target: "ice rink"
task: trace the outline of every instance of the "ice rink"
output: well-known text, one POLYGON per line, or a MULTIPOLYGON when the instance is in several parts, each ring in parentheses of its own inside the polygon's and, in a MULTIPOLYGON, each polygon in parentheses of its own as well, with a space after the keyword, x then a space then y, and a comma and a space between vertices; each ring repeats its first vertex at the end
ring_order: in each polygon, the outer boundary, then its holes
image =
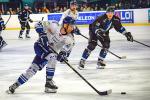
MULTIPOLYGON (((114 31, 114 30, 110 31, 111 45, 110 50, 120 56, 127 56, 127 58, 121 60, 110 54, 109 53, 106 59, 107 65, 105 69, 96 69, 96 65, 97 59, 100 49, 98 46, 91 54, 91 55, 87 61, 85 70, 79 70, 77 67, 83 51, 87 45, 87 40, 80 36, 75 36, 76 43, 71 54, 69 59, 69 63, 75 68, 93 85, 99 90, 103 90, 112 89, 112 94, 105 96, 100 96, 94 91, 75 73, 70 69, 67 65, 58 63, 57 66, 55 75, 54 79, 56 83, 59 88, 56 94, 44 94, 45 76, 45 68, 39 72, 25 84, 16 90, 15 94, 11 95, 6 94, 5 92, 12 83, 16 81, 20 74, 24 72, 30 65, 34 56, 33 45, 36 40, 38 36, 33 29, 31 32, 31 39, 29 40, 24 39, 19 41, 18 36, 19 30, 13 31, 15 30, 7 30, 3 31, 3 35, 4 39, 9 43, 0 53, 0 100, 150 100, 150 49, 142 45, 135 43, 128 42, 124 36, 114 31), (126 92, 126 95, 121 95, 120 92, 126 92)), ((150 26, 127 26, 127 30, 131 32, 135 39, 147 44, 150 45, 150 26)), ((80 27, 81 31, 84 35, 88 36, 88 27, 80 27)))

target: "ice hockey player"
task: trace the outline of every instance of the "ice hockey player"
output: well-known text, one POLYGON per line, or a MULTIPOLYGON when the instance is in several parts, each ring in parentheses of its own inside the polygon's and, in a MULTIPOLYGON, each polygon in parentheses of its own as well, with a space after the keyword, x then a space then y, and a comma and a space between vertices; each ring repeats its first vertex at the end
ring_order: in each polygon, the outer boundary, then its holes
POLYGON ((1 52, 2 48, 6 46, 7 44, 4 40, 1 34, 2 34, 2 30, 5 30, 5 26, 4 21, 1 16, 0 14, 0 50, 1 52))
POLYGON ((68 9, 63 13, 61 18, 59 22, 59 25, 62 25, 63 23, 63 19, 68 16, 74 18, 72 19, 77 20, 79 14, 77 10, 77 4, 76 0, 74 0, 70 2, 70 8, 68 9))
MULTIPOLYGON (((46 77, 45 92, 48 93, 56 93, 58 88, 55 84, 53 80, 53 78, 55 70, 56 62, 61 60, 61 61, 65 60, 66 56, 66 52, 60 51, 60 50, 63 46, 64 45, 68 45, 72 44, 72 38, 70 38, 70 34, 74 27, 73 25, 75 21, 70 17, 66 17, 63 21, 63 25, 60 27, 58 23, 59 22, 54 21, 42 22, 38 22, 35 26, 36 32, 39 33, 39 38, 36 43, 35 41, 34 48, 34 50, 36 55, 31 65, 26 71, 26 72, 20 75, 20 76, 14 84, 12 84, 6 92, 12 94, 14 93, 17 88, 25 83, 34 75, 39 71, 46 65, 46 77), (52 48, 57 52, 59 52, 59 55, 55 54, 51 48, 52 48)), ((68 47, 66 47, 67 50, 71 49, 68 47)))
POLYGON ((31 22, 32 24, 33 20, 31 19, 30 18, 30 14, 32 13, 31 10, 30 10, 28 5, 26 4, 25 3, 24 10, 19 12, 18 14, 18 18, 21 26, 21 31, 20 29, 19 37, 17 38, 22 39, 24 38, 22 36, 25 29, 26 27, 26 38, 30 38, 29 34, 30 30, 30 27, 29 22, 31 22))
MULTIPOLYGON (((79 14, 77 10, 77 1, 76 0, 72 0, 70 3, 70 8, 65 11, 62 16, 59 22, 59 25, 62 25, 63 19, 68 16, 74 18, 72 19, 77 20, 79 14)), ((80 31, 76 25, 75 28, 74 32, 72 32, 72 37, 74 41, 73 46, 70 47, 73 47, 75 45, 74 34, 79 35, 81 34, 80 31)), ((68 58, 72 50, 71 48, 70 51, 67 52, 67 56, 68 58)), ((65 49, 65 46, 64 47, 65 49)), ((63 48, 62 49, 63 51, 63 48)))
POLYGON ((118 32, 119 32, 124 35, 126 36, 127 40, 133 42, 133 38, 130 32, 127 32, 125 28, 123 27, 121 23, 120 18, 118 18, 118 17, 114 15, 114 8, 110 6, 106 10, 106 14, 103 15, 98 17, 94 22, 89 25, 89 40, 87 48, 85 49, 82 55, 82 57, 79 63, 79 69, 83 69, 85 64, 85 62, 89 56, 92 51, 94 50, 97 45, 97 42, 100 41, 100 43, 101 43, 103 47, 100 52, 99 55, 97 65, 98 65, 97 67, 98 69, 102 69, 106 66, 106 62, 105 64, 104 60, 107 54, 107 50, 109 49, 110 45, 110 43, 109 30, 113 28, 118 32))

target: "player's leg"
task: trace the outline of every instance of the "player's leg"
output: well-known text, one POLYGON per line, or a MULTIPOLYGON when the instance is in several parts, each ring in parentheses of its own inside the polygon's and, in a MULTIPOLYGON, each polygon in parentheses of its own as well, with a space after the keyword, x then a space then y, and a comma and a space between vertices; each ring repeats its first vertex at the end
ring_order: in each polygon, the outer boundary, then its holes
POLYGON ((25 29, 25 22, 20 22, 21 28, 19 35, 18 39, 19 37, 19 39, 23 39, 22 35, 25 29))
POLYGON ((26 30, 27 28, 26 33, 26 38, 30 38, 29 34, 30 30, 30 26, 28 22, 26 24, 26 30))
POLYGON ((104 37, 104 41, 102 41, 100 40, 101 43, 103 47, 104 48, 100 50, 102 51, 100 51, 97 64, 99 66, 97 68, 101 69, 105 68, 103 67, 107 65, 106 64, 104 60, 106 58, 107 54, 107 50, 109 49, 110 45, 110 39, 108 35, 104 37))
POLYGON ((50 54, 45 58, 49 61, 48 62, 46 68, 46 77, 45 92, 48 93, 56 93, 58 88, 55 84, 55 82, 53 80, 54 75, 55 71, 55 68, 57 60, 57 55, 53 53, 52 53, 50 54))
POLYGON ((90 30, 89 31, 89 40, 87 48, 85 49, 82 55, 82 57, 79 63, 79 69, 83 69, 85 64, 86 59, 88 58, 91 53, 91 51, 93 51, 97 45, 97 39, 94 33, 90 30))
POLYGON ((1 30, 0 33, 0 52, 1 50, 1 49, 7 45, 7 43, 6 43, 1 35, 1 30))
POLYGON ((47 64, 47 60, 43 58, 46 56, 48 55, 44 53, 41 47, 36 43, 34 45, 34 50, 36 54, 35 58, 34 58, 32 63, 30 67, 26 70, 26 72, 20 75, 20 76, 15 83, 10 86, 8 91, 6 92, 10 93, 14 93, 16 88, 17 88, 25 83, 34 75, 35 75, 38 70, 42 70, 43 67, 47 64), (43 55, 45 54, 45 56, 43 55))
POLYGON ((31 65, 26 71, 26 72, 20 75, 16 82, 9 87, 9 90, 7 90, 7 93, 9 93, 13 94, 15 92, 15 88, 16 89, 20 86, 27 82, 30 78, 36 74, 38 70, 42 70, 42 69, 45 65, 47 61, 47 60, 42 59, 38 56, 35 56, 35 57, 31 65))

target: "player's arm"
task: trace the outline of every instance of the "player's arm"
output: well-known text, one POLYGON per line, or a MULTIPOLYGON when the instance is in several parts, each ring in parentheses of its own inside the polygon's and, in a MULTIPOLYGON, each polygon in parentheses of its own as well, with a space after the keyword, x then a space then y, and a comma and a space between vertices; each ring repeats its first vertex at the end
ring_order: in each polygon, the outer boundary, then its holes
POLYGON ((0 23, 3 31, 4 29, 5 31, 6 25, 5 27, 4 21, 1 17, 0 19, 0 23))
POLYGON ((102 27, 104 23, 103 24, 103 20, 106 18, 103 16, 99 16, 92 24, 90 28, 91 28, 91 30, 95 33, 96 37, 100 40, 104 40, 104 35, 106 31, 106 29, 105 31, 102 27))
POLYGON ((18 18, 21 23, 21 21, 22 14, 21 10, 18 14, 18 18))
POLYGON ((45 51, 48 53, 51 52, 49 46, 49 44, 47 36, 45 32, 44 26, 42 22, 40 20, 39 22, 35 24, 35 30, 39 35, 39 41, 41 45, 40 45, 44 50, 45 51))
MULTIPOLYGON (((30 17, 29 15, 28 19, 30 23, 31 22, 32 24, 33 21, 30 17)), ((29 10, 29 14, 32 14, 32 12, 33 11, 29 10)))
POLYGON ((132 37, 131 32, 127 32, 125 28, 126 27, 123 27, 121 23, 120 18, 116 17, 114 19, 114 27, 116 31, 126 36, 127 40, 133 42, 133 35, 132 37))

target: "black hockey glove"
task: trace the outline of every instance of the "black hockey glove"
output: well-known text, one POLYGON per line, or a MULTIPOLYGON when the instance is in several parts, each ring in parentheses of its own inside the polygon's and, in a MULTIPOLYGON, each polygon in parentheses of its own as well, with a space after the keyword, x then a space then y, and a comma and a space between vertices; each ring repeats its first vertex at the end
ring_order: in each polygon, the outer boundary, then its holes
POLYGON ((31 19, 29 19, 29 22, 33 23, 33 20, 31 19))
POLYGON ((126 32, 128 33, 125 33, 125 37, 126 35, 127 40, 133 42, 133 37, 130 32, 126 32))
POLYGON ((63 62, 67 60, 67 53, 64 51, 62 51, 58 54, 57 59, 58 61, 63 62))
POLYGON ((79 35, 81 35, 81 33, 79 29, 78 28, 77 26, 74 30, 74 34, 79 35))
POLYGON ((2 30, 5 30, 6 26, 4 24, 2 27, 2 30))
POLYGON ((104 41, 105 32, 100 29, 98 29, 95 31, 96 37, 97 35, 98 40, 100 40, 104 41))

